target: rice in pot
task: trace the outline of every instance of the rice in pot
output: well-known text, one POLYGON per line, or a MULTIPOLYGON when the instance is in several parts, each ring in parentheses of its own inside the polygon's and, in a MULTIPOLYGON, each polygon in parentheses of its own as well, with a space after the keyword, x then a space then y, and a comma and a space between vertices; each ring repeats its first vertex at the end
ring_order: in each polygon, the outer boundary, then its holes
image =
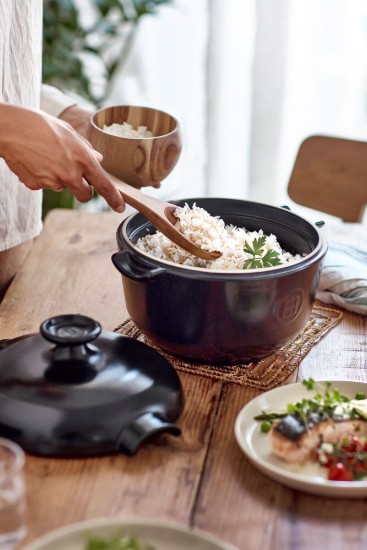
MULTIPOLYGON (((293 255, 283 250, 274 235, 264 235, 263 231, 248 231, 244 228, 228 225, 218 216, 212 216, 205 210, 194 204, 191 209, 186 203, 184 207, 177 207, 175 215, 178 219, 176 226, 186 237, 201 248, 210 251, 218 251, 223 254, 217 260, 207 261, 190 254, 175 244, 160 232, 149 234, 137 241, 136 247, 154 257, 185 266, 205 268, 215 270, 243 270, 245 262, 253 258, 252 254, 243 250, 246 242, 252 247, 255 240, 263 237, 262 257, 269 251, 275 251, 279 260, 279 265, 285 266, 303 259, 301 255, 293 255)), ((269 267, 260 267, 264 270, 269 267)))

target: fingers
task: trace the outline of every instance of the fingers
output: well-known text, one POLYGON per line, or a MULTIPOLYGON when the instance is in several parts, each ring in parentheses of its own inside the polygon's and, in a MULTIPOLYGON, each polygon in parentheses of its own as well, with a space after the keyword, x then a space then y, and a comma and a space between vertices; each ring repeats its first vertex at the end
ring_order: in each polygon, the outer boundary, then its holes
POLYGON ((93 188, 103 197, 111 208, 120 213, 125 210, 124 199, 101 166, 102 155, 93 149, 90 143, 73 129, 68 122, 56 119, 52 117, 29 111, 29 121, 24 132, 15 144, 10 139, 11 144, 4 159, 12 171, 18 176, 19 180, 31 190, 48 189, 59 191, 68 188, 79 202, 87 202, 93 197, 93 188), (40 136, 36 147, 34 143, 34 135, 40 136))
POLYGON ((81 181, 71 186, 71 184, 69 187, 76 199, 80 202, 84 203, 89 201, 93 196, 93 189, 83 177, 81 181))
POLYGON ((109 206, 118 213, 122 213, 125 209, 125 202, 120 192, 111 181, 107 174, 98 163, 96 164, 90 165, 83 175, 87 181, 106 201, 109 206))
POLYGON ((54 190, 55 191, 61 191, 65 189, 64 184, 60 180, 55 181, 50 178, 41 178, 34 175, 27 167, 27 166, 19 162, 7 162, 9 169, 15 174, 16 174, 20 182, 24 184, 27 188, 33 191, 37 191, 45 188, 54 190))
MULTIPOLYGON (((99 163, 101 163, 103 159, 103 155, 99 152, 93 149, 94 154, 95 154, 97 159, 99 163)), ((91 144, 90 146, 92 147, 91 144)))
POLYGON ((106 173, 102 168, 96 158, 90 160, 82 174, 80 167, 74 171, 71 169, 63 174, 54 177, 36 176, 29 171, 26 167, 19 164, 16 166, 9 166, 18 177, 22 183, 31 190, 50 189, 59 192, 69 188, 72 193, 77 200, 82 203, 88 202, 93 196, 93 187, 103 197, 111 208, 120 213, 125 210, 125 203, 121 194, 112 183, 106 173))
POLYGON ((109 206, 118 213, 122 213, 125 209, 125 203, 121 194, 113 184, 107 174, 102 168, 100 163, 103 159, 102 154, 95 150, 90 143, 82 136, 78 135, 79 144, 84 150, 84 154, 81 155, 82 159, 81 165, 82 169, 82 177, 71 177, 71 173, 65 185, 70 189, 79 202, 86 202, 90 200, 93 195, 93 189, 104 198, 109 206))

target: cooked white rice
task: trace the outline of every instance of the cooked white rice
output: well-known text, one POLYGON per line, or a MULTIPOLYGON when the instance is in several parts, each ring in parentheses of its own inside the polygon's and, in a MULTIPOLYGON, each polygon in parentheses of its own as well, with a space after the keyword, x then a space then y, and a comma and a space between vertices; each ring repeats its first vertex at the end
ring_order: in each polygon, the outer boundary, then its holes
MULTIPOLYGON (((198 207, 194 204, 191 209, 186 203, 185 206, 176 208, 175 214, 178 219, 176 226, 186 237, 201 248, 210 251, 218 251, 222 253, 221 257, 212 261, 207 261, 190 254, 172 242, 159 231, 153 234, 149 234, 139 239, 136 244, 139 249, 157 258, 169 261, 178 264, 215 270, 243 270, 244 261, 253 257, 243 250, 246 241, 251 245, 255 239, 264 235, 263 231, 248 231, 244 228, 239 228, 232 225, 225 225, 224 221, 218 216, 214 217, 202 208, 198 207)), ((268 235, 264 247, 264 255, 269 248, 279 253, 279 258, 283 266, 303 259, 300 255, 293 255, 283 250, 274 235, 268 235)))
POLYGON ((146 126, 139 126, 136 128, 132 125, 124 121, 123 124, 114 123, 108 126, 104 125, 103 129, 106 133, 120 137, 137 138, 144 138, 153 136, 152 131, 148 130, 146 126))
MULTIPOLYGON (((159 231, 151 235, 147 235, 139 239, 136 244, 139 249, 157 258, 178 264, 194 267, 219 270, 243 270, 243 265, 246 260, 252 258, 251 254, 243 251, 245 240, 251 245, 255 239, 264 235, 263 231, 248 231, 244 228, 239 228, 232 225, 225 225, 224 221, 218 216, 212 216, 205 210, 194 204, 191 209, 186 203, 185 206, 176 208, 175 214, 178 219, 176 226, 178 230, 199 247, 205 250, 222 252, 220 258, 210 261, 203 260, 187 252, 167 238, 159 231)), ((282 249, 274 235, 267 235, 264 247, 264 255, 269 248, 279 253, 279 258, 283 265, 291 264, 302 259, 300 255, 293 255, 282 249)))

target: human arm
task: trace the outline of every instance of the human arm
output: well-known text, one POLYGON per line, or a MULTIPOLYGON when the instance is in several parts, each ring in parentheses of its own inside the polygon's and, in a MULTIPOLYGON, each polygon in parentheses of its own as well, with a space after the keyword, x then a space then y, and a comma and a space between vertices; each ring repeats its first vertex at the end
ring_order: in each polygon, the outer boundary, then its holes
POLYGON ((79 202, 86 202, 93 196, 92 186, 115 211, 122 212, 125 206, 122 196, 112 183, 100 165, 101 155, 92 148, 88 141, 76 132, 68 122, 34 109, 28 109, 0 102, 0 157, 4 158, 8 166, 29 189, 52 189, 58 191, 68 187, 79 202))
POLYGON ((80 134, 85 138, 88 139, 88 135, 90 122, 93 112, 89 109, 84 108, 77 104, 75 100, 54 87, 46 84, 42 84, 41 91, 41 110, 63 120, 68 123, 80 134))
MULTIPOLYGON (((85 138, 88 139, 90 126, 90 119, 93 115, 93 111, 82 107, 78 104, 69 96, 65 94, 58 89, 52 86, 46 84, 42 84, 41 103, 41 109, 48 113, 61 119, 67 122, 79 133, 85 138)), ((151 185, 157 189, 161 187, 160 181, 151 185)))

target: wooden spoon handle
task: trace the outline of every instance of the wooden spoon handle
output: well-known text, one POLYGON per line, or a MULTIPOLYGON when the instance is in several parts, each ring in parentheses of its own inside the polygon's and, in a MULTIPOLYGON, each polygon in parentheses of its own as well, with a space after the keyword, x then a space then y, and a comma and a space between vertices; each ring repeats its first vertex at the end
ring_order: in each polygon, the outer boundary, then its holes
POLYGON ((205 260, 213 260, 222 255, 218 252, 211 252, 204 250, 197 246, 188 239, 178 230, 174 227, 175 219, 174 212, 177 207, 168 202, 160 200, 145 194, 110 174, 109 175, 110 179, 123 195, 125 202, 137 210, 142 214, 158 229, 170 240, 188 252, 205 260))
POLYGON ((159 218, 166 218, 165 212, 166 208, 175 209, 176 207, 170 203, 163 201, 142 193, 140 190, 133 187, 112 175, 109 173, 109 177, 122 194, 126 203, 133 207, 141 213, 155 225, 157 225, 151 220, 151 216, 159 218))

